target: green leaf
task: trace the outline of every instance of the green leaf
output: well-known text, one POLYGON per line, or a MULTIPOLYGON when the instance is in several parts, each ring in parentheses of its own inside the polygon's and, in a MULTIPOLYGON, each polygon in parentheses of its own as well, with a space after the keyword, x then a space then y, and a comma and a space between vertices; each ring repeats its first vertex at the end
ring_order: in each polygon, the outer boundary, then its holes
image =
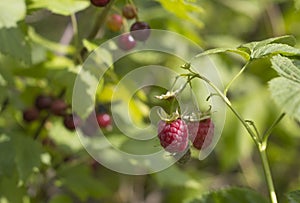
POLYGON ((11 203, 24 202, 23 199, 24 201, 23 197, 26 195, 26 191, 25 187, 22 187, 18 186, 18 177, 16 173, 14 175, 9 177, 5 177, 1 178, 0 182, 0 202, 7 202, 11 203), (2 200, 3 200, 4 199, 8 201, 1 201, 2 200))
POLYGON ((190 203, 218 203, 216 202, 225 203, 266 203, 268 202, 265 198, 255 191, 251 189, 245 188, 237 188, 234 187, 230 188, 222 189, 215 191, 211 192, 202 196, 203 197, 187 202, 190 203))
POLYGON ((192 23, 200 28, 204 27, 203 26, 203 22, 195 15, 193 14, 201 14, 204 12, 203 8, 195 4, 192 4, 187 2, 183 0, 172 1, 166 0, 156 0, 162 5, 164 9, 175 15, 177 17, 185 20, 192 23))
POLYGON ((92 177, 90 169, 88 166, 82 165, 77 165, 75 166, 67 166, 63 168, 61 168, 58 172, 58 176, 60 179, 63 186, 67 188, 83 201, 86 201, 88 197, 100 198, 101 197, 105 196, 110 195, 110 191, 108 189, 106 185, 92 177))
POLYGON ((0 1, 0 28, 6 28, 17 27, 17 22, 23 19, 25 19, 24 18, 26 14, 26 9, 25 0, 12 0, 8 1, 0 1))
POLYGON ((10 176, 14 170, 15 165, 14 160, 15 154, 13 148, 12 141, 11 143, 11 138, 4 134, 1 134, 0 137, 0 176, 10 176))
POLYGON ((247 52, 240 49, 232 48, 214 48, 216 49, 211 49, 203 52, 197 55, 196 57, 199 57, 207 55, 214 54, 230 52, 235 53, 241 56, 245 59, 248 60, 250 59, 250 55, 247 52))
POLYGON ((249 50, 247 52, 250 54, 255 50, 266 45, 274 43, 286 44, 287 45, 293 46, 296 44, 296 40, 294 36, 290 35, 285 35, 283 36, 266 39, 261 41, 256 41, 244 44, 239 47, 239 49, 249 50))
POLYGON ((32 27, 29 27, 28 31, 28 35, 31 40, 36 43, 50 50, 51 51, 58 53, 67 54, 71 54, 75 53, 75 48, 69 45, 63 45, 49 40, 44 38, 37 33, 35 31, 32 27))
POLYGON ((83 39, 82 42, 84 46, 88 51, 89 52, 93 51, 99 47, 100 46, 91 42, 86 39, 83 39))
POLYGON ((300 120, 300 96, 299 98, 300 92, 300 83, 288 79, 286 78, 280 77, 278 78, 272 79, 269 83, 269 88, 271 92, 271 95, 277 105, 282 108, 284 112, 297 119, 300 120))
POLYGON ((24 34, 21 32, 19 28, 9 28, 7 29, 3 28, 1 29, 0 30, 0 42, 1 46, 0 47, 0 51, 1 53, 9 55, 26 63, 29 64, 31 63, 31 50, 29 45, 25 38, 24 34))
POLYGON ((268 55, 283 54, 281 55, 289 56, 300 55, 300 49, 295 48, 291 46, 285 44, 281 44, 276 43, 272 44, 268 44, 264 46, 258 48, 253 51, 251 55, 251 58, 261 58, 268 55))
POLYGON ((286 195, 289 201, 289 203, 299 203, 300 201, 300 190, 298 190, 290 192, 286 195))
POLYGON ((71 198, 69 196, 61 194, 62 195, 57 195, 53 196, 49 202, 50 203, 71 203, 73 202, 71 198))
POLYGON ((192 179, 188 174, 181 170, 175 165, 174 165, 164 170, 154 174, 154 176, 157 182, 162 186, 184 186, 188 187, 189 185, 193 185, 197 187, 200 187, 200 184, 192 179))
POLYGON ((41 164, 41 160, 40 157, 42 153, 42 148, 40 144, 29 137, 23 134, 19 134, 17 133, 13 135, 13 143, 15 154, 15 160, 19 174, 20 179, 22 180, 26 180, 28 176, 32 173, 34 168, 38 168, 41 164))
POLYGON ((86 8, 90 5, 89 1, 77 0, 50 0, 52 1, 46 0, 32 0, 32 4, 28 7, 32 9, 40 8, 44 8, 49 10, 56 14, 64 15, 67 16, 73 14, 86 8))
POLYGON ((279 55, 275 55, 277 56, 273 56, 271 60, 272 66, 273 69, 276 70, 279 75, 286 78, 300 83, 300 67, 298 67, 295 65, 294 65, 292 60, 286 57, 281 56, 279 55))

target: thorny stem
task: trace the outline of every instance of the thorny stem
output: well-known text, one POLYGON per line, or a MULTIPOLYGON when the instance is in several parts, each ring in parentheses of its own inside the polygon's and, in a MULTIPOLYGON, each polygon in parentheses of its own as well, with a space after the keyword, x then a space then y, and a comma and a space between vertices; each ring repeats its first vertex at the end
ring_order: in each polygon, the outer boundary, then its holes
POLYGON ((188 78, 186 83, 180 88, 180 92, 181 91, 185 88, 186 84, 190 83, 192 79, 197 78, 198 78, 204 81, 215 90, 217 95, 221 97, 224 102, 240 121, 247 131, 253 140, 259 152, 261 159, 269 193, 270 198, 272 203, 278 203, 277 199, 270 168, 266 152, 267 142, 268 138, 271 133, 273 129, 280 121, 284 116, 286 114, 281 114, 278 119, 277 118, 274 122, 262 137, 259 134, 253 122, 249 124, 249 121, 243 119, 241 116, 235 109, 231 104, 227 97, 226 98, 226 94, 229 88, 232 83, 245 69, 249 61, 233 79, 226 88, 223 94, 218 87, 215 86, 210 80, 205 77, 193 72, 189 69, 188 69, 191 73, 191 74, 180 75, 183 76, 187 76, 188 78), (254 126, 255 132, 251 129, 250 125, 254 126))

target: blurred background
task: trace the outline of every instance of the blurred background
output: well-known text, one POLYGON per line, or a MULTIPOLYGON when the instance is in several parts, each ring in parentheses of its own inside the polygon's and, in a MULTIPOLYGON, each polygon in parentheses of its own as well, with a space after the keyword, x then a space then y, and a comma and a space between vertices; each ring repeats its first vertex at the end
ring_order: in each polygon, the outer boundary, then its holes
MULTIPOLYGON (((124 175, 110 170, 100 165, 85 151, 75 132, 66 129, 61 117, 49 115, 43 111, 40 119, 29 123, 23 121, 22 112, 33 105, 37 96, 42 94, 63 98, 68 105, 72 105, 72 94, 74 81, 80 65, 79 55, 82 50, 89 52, 96 46, 121 33, 109 30, 104 22, 97 36, 82 43, 88 36, 99 16, 106 9, 93 7, 88 0, 73 16, 68 14, 68 8, 64 16, 55 11, 55 5, 50 5, 41 0, 14 1, 15 5, 26 4, 26 17, 17 23, 17 28, 0 28, 0 48, 0 101, 1 105, 0 118, 0 203, 35 202, 66 203, 70 202, 149 203, 188 202, 210 191, 230 186, 250 187, 267 196, 267 190, 259 156, 250 137, 232 113, 227 109, 224 130, 213 152, 204 160, 198 160, 196 153, 192 153, 192 158, 185 164, 176 164, 158 173, 138 176, 124 175), (78 33, 73 33, 74 15, 77 21, 78 33)), ((198 0, 182 1, 160 0, 134 1, 138 11, 139 19, 148 23, 152 28, 174 31, 192 40, 205 50, 217 47, 237 47, 244 43, 289 34, 293 35, 297 42, 296 47, 300 47, 300 0, 198 0)), ((255 121, 259 131, 264 132, 278 116, 282 112, 271 99, 267 81, 277 76, 268 59, 260 59, 251 63, 245 72, 231 87, 228 94, 232 103, 245 118, 255 121)), ((287 115, 274 130, 271 136, 267 151, 279 202, 286 202, 285 193, 300 188, 300 165, 298 159, 300 152, 300 140, 299 123, 287 115)), ((88 95, 109 114, 112 92, 117 82, 128 72, 143 65, 156 64, 172 68, 182 66, 182 61, 171 56, 148 52, 143 55, 133 54, 118 61, 107 74, 103 83, 99 84, 96 97, 88 95)), ((130 111, 136 124, 142 126, 149 123, 149 111, 152 107, 168 105, 155 100, 154 95, 164 94, 166 90, 157 87, 140 91, 132 100, 130 111)), ((211 57, 220 74, 223 83, 227 84, 243 66, 245 61, 234 54, 218 54, 211 57)), ((107 135, 123 149, 130 151, 138 147, 136 143, 124 139, 112 121, 111 128, 107 129, 107 135)), ((118 0, 114 4, 109 13, 118 13, 128 1, 118 0)), ((0 5, 0 12, 8 7, 9 1, 2 1, 0 5)), ((155 140, 148 146, 159 145, 159 141, 155 140)), ((135 20, 126 20, 127 26, 135 20)), ((74 1, 69 0, 71 10, 74 1)), ((125 93, 119 97, 127 97, 125 93)))

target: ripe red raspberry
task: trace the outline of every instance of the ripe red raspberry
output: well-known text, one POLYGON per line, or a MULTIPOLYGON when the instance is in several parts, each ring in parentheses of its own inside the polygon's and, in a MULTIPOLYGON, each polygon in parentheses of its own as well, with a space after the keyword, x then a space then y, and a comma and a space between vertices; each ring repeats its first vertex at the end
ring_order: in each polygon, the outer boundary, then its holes
POLYGON ((189 133, 189 138, 192 142, 194 147, 197 149, 204 149, 208 147, 211 143, 213 138, 214 132, 214 126, 213 121, 209 118, 204 120, 194 122, 190 122, 187 124, 189 133))
POLYGON ((163 121, 161 120, 158 124, 158 136, 160 140, 160 142, 163 148, 167 151, 171 153, 175 153, 182 152, 187 148, 188 144, 188 131, 186 123, 182 120, 180 119, 176 119, 176 120, 169 122, 163 121))

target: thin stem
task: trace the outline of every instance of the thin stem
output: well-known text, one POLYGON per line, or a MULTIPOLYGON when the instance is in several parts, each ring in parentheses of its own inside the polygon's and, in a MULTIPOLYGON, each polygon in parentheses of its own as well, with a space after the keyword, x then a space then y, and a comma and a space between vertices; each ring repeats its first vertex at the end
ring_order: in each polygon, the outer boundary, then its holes
POLYGON ((105 22, 107 15, 108 15, 111 8, 114 3, 115 0, 111 0, 110 2, 104 9, 97 17, 96 21, 92 29, 92 30, 87 38, 87 39, 91 40, 91 39, 95 38, 98 33, 99 29, 101 29, 101 28, 105 22))
POLYGON ((266 149, 265 147, 260 147, 259 152, 261 159, 265 176, 269 192, 269 195, 272 203, 278 203, 275 190, 272 177, 270 168, 269 163, 267 158, 266 149))
POLYGON ((258 138, 260 138, 259 134, 260 136, 260 134, 255 124, 252 120, 245 120, 245 122, 249 123, 254 129, 258 138))
POLYGON ((79 44, 78 28, 77 18, 76 20, 76 15, 74 12, 71 16, 71 20, 73 32, 74 41, 75 43, 75 47, 77 48, 79 44))
POLYGON ((267 139, 270 134, 272 130, 284 116, 284 114, 283 114, 277 119, 275 121, 270 127, 264 135, 263 138, 263 143, 260 139, 259 133, 256 128, 253 122, 251 120, 249 125, 247 122, 249 122, 249 121, 245 121, 241 116, 233 107, 228 99, 225 94, 224 94, 208 79, 198 74, 196 74, 188 78, 187 83, 189 83, 192 79, 197 77, 198 78, 204 81, 216 91, 216 94, 218 94, 230 109, 240 121, 246 129, 256 145, 259 151, 267 184, 268 189, 269 191, 269 195, 272 203, 277 203, 277 199, 272 178, 271 172, 266 152, 267 143, 267 139), (250 126, 251 124, 254 128, 255 132, 252 130, 250 126))
POLYGON ((227 85, 224 90, 224 95, 227 95, 227 93, 230 87, 233 83, 244 71, 250 62, 249 60, 242 68, 234 77, 227 85))
POLYGON ((269 137, 275 126, 284 118, 285 114, 286 113, 282 113, 272 124, 263 135, 262 137, 263 143, 264 144, 266 144, 269 137))
POLYGON ((203 80, 215 90, 216 92, 222 99, 225 103, 236 116, 240 121, 246 129, 254 141, 257 146, 259 147, 261 144, 258 137, 256 135, 252 130, 245 120, 241 117, 241 116, 232 106, 230 102, 226 96, 209 80, 206 78, 198 74, 195 76, 203 80))
POLYGON ((6 98, 2 103, 1 105, 0 114, 2 114, 6 109, 9 103, 9 98, 6 98))

